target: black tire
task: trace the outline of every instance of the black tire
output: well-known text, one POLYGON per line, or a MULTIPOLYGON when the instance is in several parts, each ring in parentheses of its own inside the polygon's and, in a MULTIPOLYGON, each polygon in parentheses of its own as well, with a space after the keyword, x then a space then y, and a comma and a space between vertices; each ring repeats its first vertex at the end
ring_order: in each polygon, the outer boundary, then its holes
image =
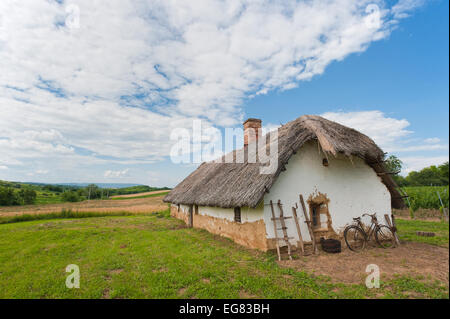
POLYGON ((344 231, 344 237, 347 247, 351 250, 355 252, 357 252, 362 251, 365 247, 367 241, 366 236, 366 235, 360 227, 353 225, 347 227, 344 231))
POLYGON ((383 248, 391 248, 396 246, 396 243, 394 234, 390 227, 384 225, 380 225, 376 230, 375 235, 375 239, 378 245, 383 248))

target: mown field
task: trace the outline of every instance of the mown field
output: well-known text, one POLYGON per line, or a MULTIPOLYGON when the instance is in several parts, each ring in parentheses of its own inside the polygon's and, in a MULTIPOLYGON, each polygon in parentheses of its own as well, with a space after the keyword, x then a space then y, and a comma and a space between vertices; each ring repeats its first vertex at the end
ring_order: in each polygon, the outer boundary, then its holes
MULTIPOLYGON (((229 240, 211 234, 203 230, 186 228, 183 222, 170 217, 168 210, 161 213, 139 215, 80 218, 66 218, 20 222, 0 225, 0 298, 448 298, 448 282, 443 282, 422 276, 401 275, 382 280, 380 289, 367 289, 362 280, 359 284, 336 283, 324 276, 316 276, 310 273, 280 266, 276 261, 274 253, 265 253, 243 248, 229 240), (80 266, 80 289, 68 289, 65 285, 67 274, 65 270, 70 263, 80 266)), ((422 229, 424 225, 414 226, 415 221, 406 221, 405 226, 399 221, 401 231, 407 224, 409 233, 413 227, 422 229)), ((447 233, 443 235, 448 246, 448 225, 447 233)))
POLYGON ((87 213, 94 212, 109 213, 113 212, 144 213, 149 213, 163 210, 168 206, 162 200, 164 193, 160 193, 155 196, 148 195, 141 198, 126 198, 119 200, 115 199, 105 200, 94 200, 71 203, 62 203, 38 205, 16 206, 0 207, 0 221, 5 218, 9 218, 20 215, 38 215, 52 213, 59 213, 62 211, 70 211, 74 213, 87 213))

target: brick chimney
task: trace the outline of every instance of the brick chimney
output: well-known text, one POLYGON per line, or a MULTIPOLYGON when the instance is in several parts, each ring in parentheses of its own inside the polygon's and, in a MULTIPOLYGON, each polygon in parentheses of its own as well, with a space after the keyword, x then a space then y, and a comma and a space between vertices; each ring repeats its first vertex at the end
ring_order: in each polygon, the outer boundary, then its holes
POLYGON ((261 125, 262 121, 260 119, 250 118, 243 123, 244 129, 244 147, 245 147, 250 143, 257 140, 261 131, 261 125))

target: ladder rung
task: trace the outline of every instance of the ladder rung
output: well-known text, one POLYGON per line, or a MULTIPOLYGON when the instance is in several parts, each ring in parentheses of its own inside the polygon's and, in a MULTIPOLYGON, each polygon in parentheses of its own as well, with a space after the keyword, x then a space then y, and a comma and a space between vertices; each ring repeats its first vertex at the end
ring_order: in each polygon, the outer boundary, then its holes
POLYGON ((284 237, 280 238, 276 238, 279 240, 285 240, 294 239, 294 237, 284 237))
POLYGON ((293 217, 291 216, 285 216, 281 217, 271 218, 271 220, 275 220, 288 219, 293 217))
POLYGON ((277 228, 277 230, 289 229, 286 227, 279 227, 281 228, 277 228))

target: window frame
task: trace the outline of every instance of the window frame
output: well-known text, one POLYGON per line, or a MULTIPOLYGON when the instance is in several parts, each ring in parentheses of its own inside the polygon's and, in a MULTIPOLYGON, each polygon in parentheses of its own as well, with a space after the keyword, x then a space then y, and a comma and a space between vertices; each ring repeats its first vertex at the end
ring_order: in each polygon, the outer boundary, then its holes
POLYGON ((241 223, 242 221, 241 207, 235 207, 234 210, 234 221, 238 223, 241 223))

